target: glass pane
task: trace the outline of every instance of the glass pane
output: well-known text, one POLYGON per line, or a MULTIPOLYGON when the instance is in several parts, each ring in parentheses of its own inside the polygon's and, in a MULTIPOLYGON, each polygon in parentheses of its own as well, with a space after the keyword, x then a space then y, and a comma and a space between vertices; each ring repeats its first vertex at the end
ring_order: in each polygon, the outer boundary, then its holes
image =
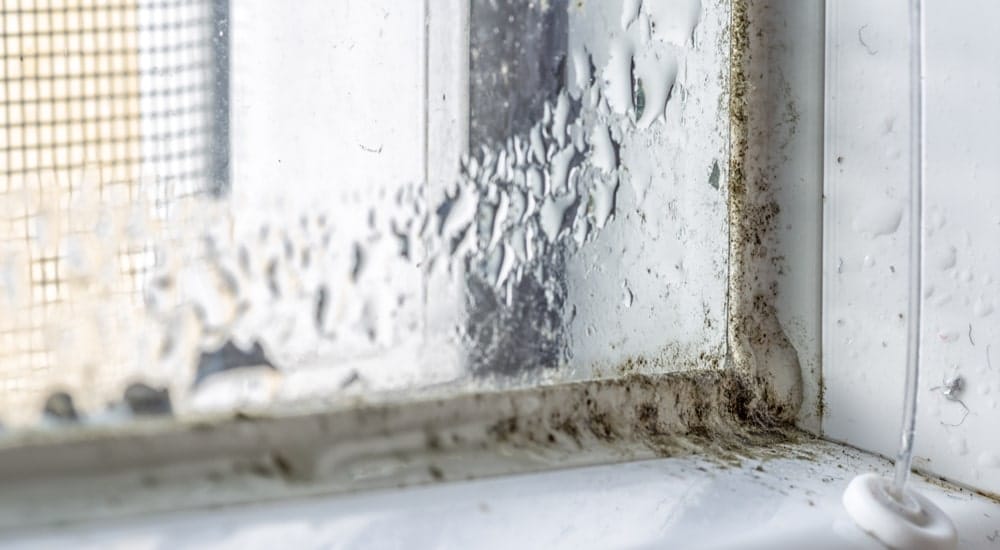
POLYGON ((449 391, 722 366, 726 342, 729 132, 729 1, 432 1, 420 2, 307 0, 290 5, 262 0, 123 0, 119 2, 23 0, 4 4, 0 217, 0 419, 9 429, 119 422, 150 414, 198 415, 209 411, 347 404, 358 395, 402 398, 426 388, 449 391))

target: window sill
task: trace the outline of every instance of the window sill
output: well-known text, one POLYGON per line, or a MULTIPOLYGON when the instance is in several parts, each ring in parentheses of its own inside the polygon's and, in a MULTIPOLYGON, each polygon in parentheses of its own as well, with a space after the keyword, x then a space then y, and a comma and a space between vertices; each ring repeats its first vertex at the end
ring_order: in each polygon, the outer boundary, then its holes
POLYGON ((311 413, 251 415, 241 413, 232 417, 138 422, 124 428, 94 427, 48 437, 42 432, 0 448, 0 480, 13 498, 0 500, 0 531, 175 511, 449 481, 701 453, 732 462, 743 452, 767 453, 769 446, 798 435, 790 430, 761 427, 755 420, 770 417, 766 403, 752 399, 752 389, 731 369, 701 369, 656 376, 631 375, 620 378, 442 396, 427 395, 416 401, 343 404, 339 409, 311 413))
MULTIPOLYGON (((741 457, 739 466, 702 455, 686 456, 348 495, 305 498, 218 509, 151 515, 63 527, 55 531, 19 532, 2 542, 13 547, 186 547, 210 545, 223 548, 284 547, 379 548, 383 547, 546 548, 664 547, 672 544, 690 548, 880 548, 849 521, 839 502, 842 491, 854 473, 865 471, 888 472, 891 464, 875 456, 825 441, 770 446, 773 457, 741 457)), ((996 529, 1000 503, 956 487, 916 477, 916 487, 942 507, 957 523, 963 548, 995 548, 1000 542, 996 529)))

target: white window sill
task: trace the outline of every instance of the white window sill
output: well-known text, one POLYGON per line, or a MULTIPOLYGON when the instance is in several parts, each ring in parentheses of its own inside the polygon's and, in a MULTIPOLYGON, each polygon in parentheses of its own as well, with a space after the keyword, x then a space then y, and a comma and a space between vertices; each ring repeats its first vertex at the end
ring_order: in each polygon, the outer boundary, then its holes
MULTIPOLYGON (((738 467, 694 456, 661 459, 331 497, 301 498, 269 503, 152 515, 19 533, 0 542, 4 547, 161 548, 276 548, 605 548, 616 547, 755 548, 880 548, 853 525, 839 503, 844 487, 855 474, 864 471, 889 472, 890 463, 872 455, 823 441, 772 447, 779 457, 744 457, 738 467)), ((944 509, 958 525, 961 548, 1000 548, 1000 503, 962 489, 916 477, 917 488, 944 509)))

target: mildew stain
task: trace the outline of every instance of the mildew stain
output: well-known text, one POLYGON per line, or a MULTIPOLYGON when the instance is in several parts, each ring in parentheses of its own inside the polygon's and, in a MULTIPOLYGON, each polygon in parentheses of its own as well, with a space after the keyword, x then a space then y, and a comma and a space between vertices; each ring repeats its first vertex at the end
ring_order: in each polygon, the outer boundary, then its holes
POLYGON ((778 290, 773 280, 761 289, 763 264, 768 260, 767 244, 776 227, 780 208, 769 191, 770 175, 762 171, 752 175, 747 172, 755 159, 749 159, 750 99, 751 89, 748 79, 750 44, 750 19, 746 0, 733 0, 730 43, 730 119, 729 212, 730 220, 729 311, 728 332, 729 352, 736 370, 752 380, 754 410, 766 409, 769 416, 788 423, 794 420, 803 399, 802 376, 797 354, 780 325, 773 304, 778 290))

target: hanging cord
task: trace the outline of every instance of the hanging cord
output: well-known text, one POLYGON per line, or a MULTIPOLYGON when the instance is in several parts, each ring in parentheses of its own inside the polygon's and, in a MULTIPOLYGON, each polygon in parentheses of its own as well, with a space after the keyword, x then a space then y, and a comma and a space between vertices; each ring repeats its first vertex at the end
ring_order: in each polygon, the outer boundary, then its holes
POLYGON ((905 392, 899 451, 896 458, 892 492, 894 497, 900 500, 909 477, 912 463, 918 392, 920 359, 920 342, 922 319, 922 282, 923 180, 925 164, 924 151, 924 48, 923 9, 922 0, 910 0, 910 118, 911 122, 910 141, 910 197, 909 306, 909 315, 907 327, 905 392))

